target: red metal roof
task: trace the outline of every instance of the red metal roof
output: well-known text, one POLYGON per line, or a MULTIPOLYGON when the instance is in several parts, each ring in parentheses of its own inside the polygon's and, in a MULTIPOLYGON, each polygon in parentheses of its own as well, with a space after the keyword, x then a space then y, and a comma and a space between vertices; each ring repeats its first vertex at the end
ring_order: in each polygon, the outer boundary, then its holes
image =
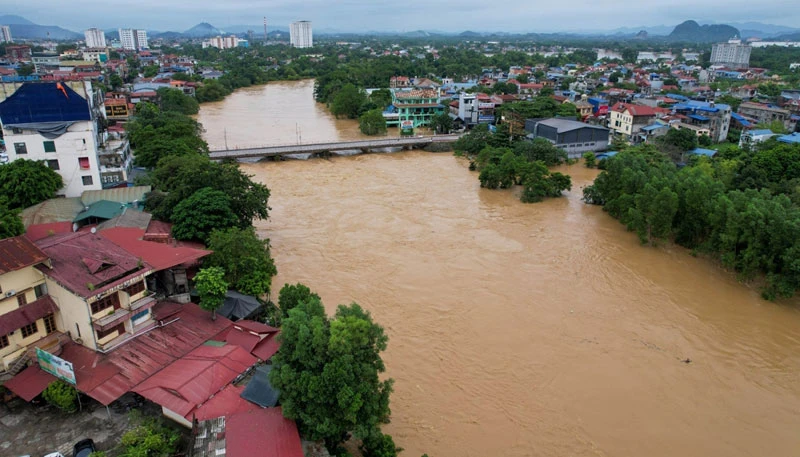
POLYGON ((192 263, 205 256, 210 255, 211 251, 181 246, 173 246, 169 244, 141 240, 145 234, 145 230, 133 227, 115 227, 100 231, 99 234, 116 244, 153 267, 156 272, 178 265, 192 263))
POLYGON ((43 295, 40 299, 13 310, 0 316, 0 335, 4 335, 21 328, 38 320, 49 314, 53 313, 59 309, 49 295, 43 295))
POLYGON ((206 402, 256 362, 256 359, 240 347, 235 345, 216 346, 202 345, 171 364, 133 389, 137 393, 167 409, 190 419, 192 411, 206 402))
POLYGON ((277 332, 279 331, 279 329, 260 322, 249 320, 239 320, 232 325, 235 327, 239 327, 248 331, 260 334, 267 334, 277 332))
POLYGON ((206 402, 197 408, 190 414, 199 421, 214 419, 220 417, 227 417, 236 413, 263 409, 261 407, 240 397, 246 386, 236 386, 229 384, 218 393, 206 402))
POLYGON ((652 107, 647 106, 643 105, 629 104, 618 102, 610 111, 623 112, 627 111, 633 116, 654 116, 657 114, 652 107))
POLYGON ((281 344, 278 338, 279 332, 269 335, 260 341, 250 353, 261 360, 266 361, 270 359, 279 349, 281 344))
POLYGON ((47 255, 29 239, 24 236, 19 236, 0 240, 0 275, 13 271, 19 270, 23 268, 43 262, 47 259, 47 255))
POLYGON ((38 240, 37 244, 51 260, 52 268, 39 267, 42 271, 75 294, 84 298, 96 295, 152 270, 151 266, 141 261, 134 255, 100 235, 86 232, 77 232, 66 234, 59 234, 38 240), (98 263, 103 267, 98 270, 91 267, 98 263))
POLYGON ((4 386, 20 397, 29 402, 42 392, 51 382, 56 381, 55 377, 40 369, 38 365, 34 365, 27 368, 8 381, 4 383, 4 386))
POLYGON ((249 353, 252 352, 256 345, 261 341, 261 337, 257 335, 234 327, 230 329, 225 337, 225 342, 240 347, 249 353))
POLYGON ((58 222, 39 224, 31 225, 26 228, 25 236, 30 240, 34 242, 55 234, 66 233, 72 233, 72 223, 68 221, 58 222))
POLYGON ((226 418, 226 429, 225 433, 226 447, 226 457, 304 457, 302 447, 295 422, 283 417, 281 408, 265 408, 256 410, 234 414, 226 418))

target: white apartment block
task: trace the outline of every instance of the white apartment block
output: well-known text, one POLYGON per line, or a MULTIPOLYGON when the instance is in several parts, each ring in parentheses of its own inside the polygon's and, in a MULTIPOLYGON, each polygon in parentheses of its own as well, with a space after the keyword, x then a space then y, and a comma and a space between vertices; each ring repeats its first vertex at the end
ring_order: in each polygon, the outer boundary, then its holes
POLYGON ((145 30, 129 29, 119 29, 120 41, 123 49, 132 50, 148 49, 148 42, 147 35, 145 30))
POLYGON ((11 33, 10 26, 6 25, 2 25, 1 27, 0 25, 0 42, 5 42, 9 43, 13 42, 12 36, 11 33))
POLYGON ((749 44, 744 44, 738 39, 734 38, 725 43, 718 43, 713 45, 710 60, 711 65, 722 65, 734 69, 739 69, 748 68, 752 48, 749 44))
POLYGON ((87 48, 104 48, 107 46, 106 39, 104 31, 97 28, 90 28, 84 32, 86 45, 87 48))
POLYGON ((313 42, 312 25, 310 21, 297 21, 290 24, 290 42, 293 47, 300 48, 304 48, 313 47, 313 42))
POLYGON ((220 49, 228 49, 237 47, 240 40, 234 35, 229 36, 225 37, 218 36, 202 41, 202 48, 214 47, 220 49))

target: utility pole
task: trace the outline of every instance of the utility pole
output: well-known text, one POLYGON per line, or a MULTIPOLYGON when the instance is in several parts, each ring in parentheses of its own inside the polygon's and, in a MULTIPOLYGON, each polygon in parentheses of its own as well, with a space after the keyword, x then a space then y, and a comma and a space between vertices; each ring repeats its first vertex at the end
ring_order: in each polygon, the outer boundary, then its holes
POLYGON ((225 149, 228 150, 227 133, 227 131, 225 127, 224 130, 224 135, 225 149))
POLYGON ((266 17, 263 17, 264 33, 264 40, 266 46, 266 44, 268 39, 267 26, 267 22, 266 17))

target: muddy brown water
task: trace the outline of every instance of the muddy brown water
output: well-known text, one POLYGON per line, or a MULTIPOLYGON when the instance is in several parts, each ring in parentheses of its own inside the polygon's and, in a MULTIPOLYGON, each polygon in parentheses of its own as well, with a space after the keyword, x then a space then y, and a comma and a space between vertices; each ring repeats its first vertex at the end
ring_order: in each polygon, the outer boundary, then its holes
MULTIPOLYGON (((573 177, 573 191, 539 204, 521 204, 514 192, 483 190, 464 160, 445 153, 409 152, 241 165, 272 189, 270 221, 257 223, 260 234, 270 238, 279 271, 274 290, 286 283, 303 282, 319 293, 331 313, 339 303, 359 302, 385 327, 390 339, 385 358, 389 376, 397 380, 391 402, 393 422, 385 427, 408 457, 492 456, 800 456, 800 314, 797 301, 772 303, 761 300, 756 289, 742 284, 711 261, 693 257, 682 247, 645 247, 600 208, 580 202, 580 188, 590 183, 597 172, 577 165, 561 169, 573 177)), ((239 91, 218 104, 203 105, 199 118, 212 145, 226 133, 244 144, 291 144, 296 122, 302 126, 304 142, 313 133, 321 141, 359 137, 355 121, 335 121, 322 107, 310 101, 313 84, 305 82, 275 84, 239 91)))

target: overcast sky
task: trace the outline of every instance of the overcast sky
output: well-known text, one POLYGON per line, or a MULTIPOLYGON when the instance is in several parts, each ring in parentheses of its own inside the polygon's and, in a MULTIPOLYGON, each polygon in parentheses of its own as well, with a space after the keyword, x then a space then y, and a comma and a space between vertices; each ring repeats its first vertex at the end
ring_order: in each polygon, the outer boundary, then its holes
POLYGON ((23 1, 5 1, 0 13, 20 15, 40 25, 58 25, 78 32, 89 27, 113 28, 131 27, 162 31, 183 31, 204 20, 222 29, 229 25, 260 25, 265 15, 270 25, 285 26, 296 20, 311 20, 315 29, 333 29, 353 32, 374 30, 409 31, 413 30, 539 32, 594 30, 608 30, 624 27, 675 25, 687 19, 716 23, 754 21, 800 28, 800 9, 796 0, 673 0, 669 2, 646 1, 578 0, 528 0, 497 2, 482 0, 252 0, 27 0, 23 1))

